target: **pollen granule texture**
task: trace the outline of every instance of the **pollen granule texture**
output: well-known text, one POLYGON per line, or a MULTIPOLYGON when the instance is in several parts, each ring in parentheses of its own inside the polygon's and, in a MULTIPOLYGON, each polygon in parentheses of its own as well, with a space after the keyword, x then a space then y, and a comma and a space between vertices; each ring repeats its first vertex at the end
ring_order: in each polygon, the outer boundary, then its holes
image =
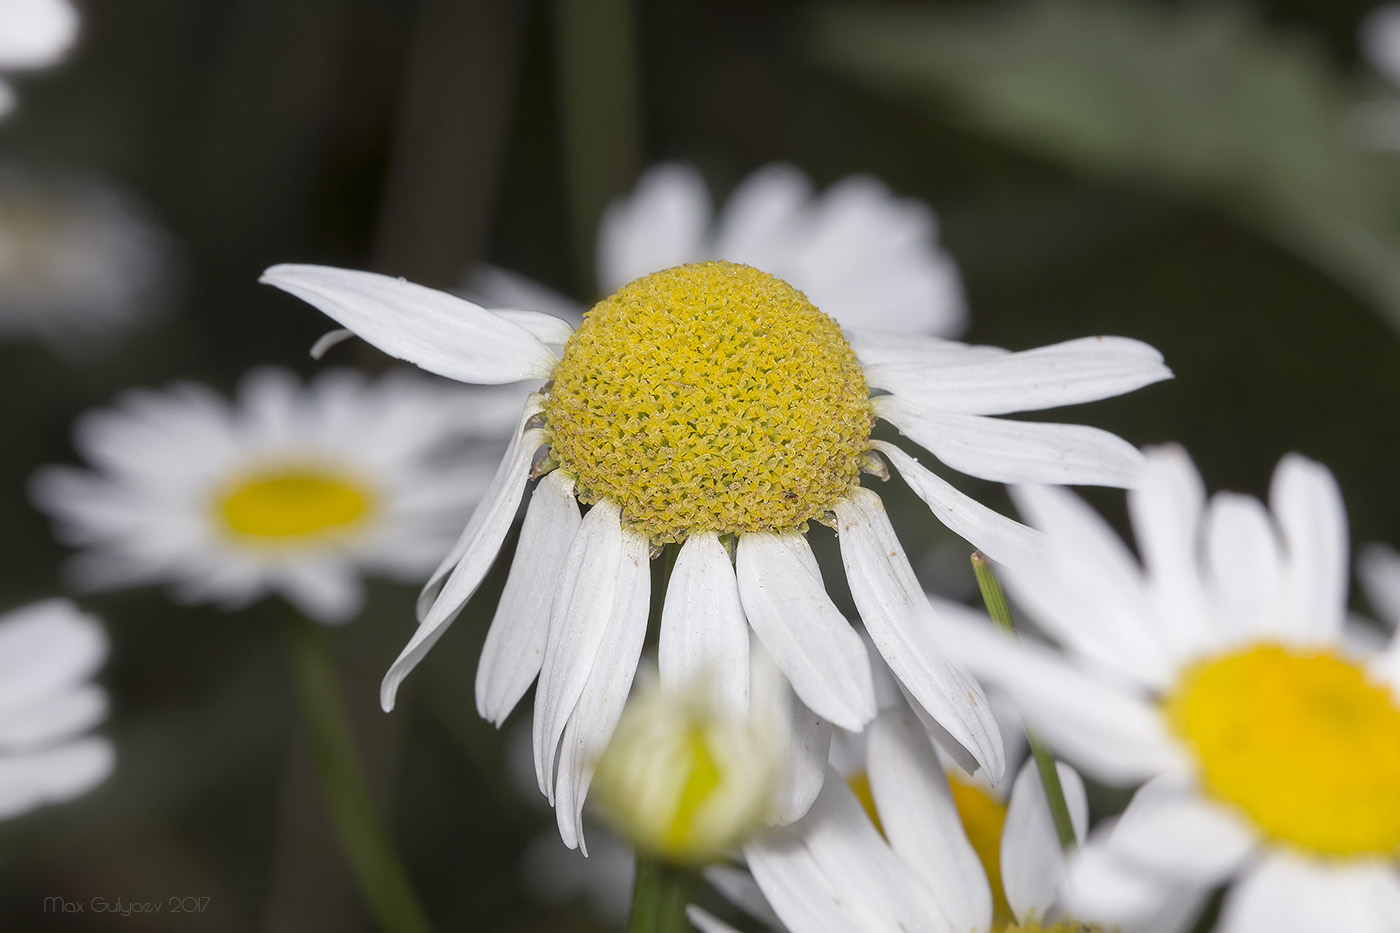
POLYGON ((593 307, 568 343, 549 390, 546 410, 555 460, 576 477, 579 498, 588 503, 607 497, 619 502, 625 522, 658 543, 681 540, 692 532, 800 531, 842 499, 856 482, 874 420, 861 367, 837 324, 784 281, 747 266, 718 261, 676 267, 638 279, 593 307))

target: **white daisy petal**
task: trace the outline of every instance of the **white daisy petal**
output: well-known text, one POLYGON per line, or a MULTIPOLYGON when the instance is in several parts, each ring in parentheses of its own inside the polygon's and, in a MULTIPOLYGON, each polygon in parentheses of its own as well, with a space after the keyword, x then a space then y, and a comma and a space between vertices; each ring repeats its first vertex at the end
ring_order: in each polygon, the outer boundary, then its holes
POLYGON ((1142 465, 1142 454, 1126 441, 1103 430, 1082 425, 1015 421, 925 409, 899 396, 881 396, 871 400, 875 412, 949 466, 966 474, 995 482, 1094 485, 1126 488, 1135 485, 1142 465))
POLYGON ((780 929, 783 923, 774 912, 751 875, 746 871, 723 864, 717 864, 706 868, 704 872, 705 879, 731 903, 737 906, 747 914, 772 929, 780 929))
POLYGON ((681 547, 671 575, 662 612, 658 649, 658 662, 662 683, 680 685, 703 678, 714 685, 715 693, 732 711, 742 714, 748 710, 750 669, 749 656, 749 630, 729 553, 713 531, 691 534, 681 547))
POLYGON ((4 80, 0 80, 0 120, 2 120, 12 113, 15 107, 16 101, 14 90, 10 84, 4 80))
POLYGON ((1335 641, 1342 628, 1347 592, 1348 535, 1345 507, 1334 476, 1324 466, 1292 453, 1282 459, 1276 468, 1270 494, 1270 505, 1276 517, 1286 553, 1285 593, 1281 607, 1290 637, 1303 643, 1326 645, 1335 641))
POLYGON ((955 930, 989 930, 992 918, 992 896, 987 876, 965 832, 939 759, 919 723, 901 710, 886 710, 872 723, 869 733, 868 761, 869 781, 884 832, 895 852, 922 877, 939 897, 955 930))
POLYGON ((8 716, 15 711, 32 707, 36 702, 59 694, 67 687, 89 678, 107 657, 108 641, 99 623, 66 599, 48 599, 14 610, 0 618, 0 715, 8 716))
POLYGON ((623 530, 607 625, 587 679, 563 734, 557 785, 553 799, 562 840, 569 848, 577 846, 587 855, 582 826, 582 809, 595 766, 617 724, 635 675, 647 628, 650 591, 649 543, 646 536, 623 530))
POLYGON ((1114 853, 1158 875, 1202 887, 1214 885, 1233 874, 1253 853, 1260 840, 1251 825, 1237 813, 1189 791, 1174 793, 1148 793, 1135 796, 1109 836, 1107 844, 1114 853))
POLYGON ((4 28, 0 30, 0 68, 21 70, 45 67, 56 62, 66 54, 75 41, 79 26, 78 12, 68 0, 7 0, 0 15, 4 28))
POLYGON ((519 310, 508 308, 499 308, 492 311, 499 317, 523 328, 543 343, 555 347, 563 347, 574 333, 574 325, 567 320, 554 315, 533 310, 519 310))
POLYGON ((581 523, 573 480, 557 469, 544 477, 534 491, 522 527, 510 571, 482 650, 476 681, 476 705, 481 716, 499 727, 538 675, 545 652, 554 587, 552 583, 561 577, 565 560, 581 523))
POLYGON ((1228 625, 1238 641, 1248 642, 1267 633, 1279 633, 1284 584, 1284 556, 1270 517, 1258 500, 1243 495, 1220 493, 1211 500, 1206 516, 1206 540, 1209 582, 1217 608, 1216 616, 1228 625))
MULTIPOLYGON (((386 712, 392 710, 399 685, 442 635, 483 580, 496 558, 519 506, 535 451, 548 440, 544 431, 532 429, 519 435, 468 523, 453 553, 460 556, 407 645, 391 666, 380 686, 381 705, 386 712)), ((438 585, 440 570, 429 581, 420 597, 420 605, 438 585)))
POLYGON ((961 747, 967 750, 995 783, 1005 771, 1004 749, 991 707, 977 682, 964 670, 949 660, 936 642, 934 615, 875 492, 854 486, 849 497, 835 506, 842 556, 853 599, 870 636, 898 680, 961 747))
POLYGON ((1139 871, 1113 854, 1091 835, 1090 841, 1073 856, 1062 909, 1071 916, 1103 925, 1107 929, 1131 930, 1135 933, 1185 933, 1192 928, 1210 893, 1209 889, 1193 888, 1167 884, 1161 879, 1139 871))
POLYGON ((282 264, 267 269, 259 280, 302 298, 383 351, 434 373, 468 383, 493 384, 548 378, 558 360, 552 351, 528 330, 463 299, 390 276, 321 266, 282 264))
POLYGON ((0 819, 10 818, 42 804, 65 801, 84 793, 107 777, 112 771, 115 756, 110 742, 104 738, 88 737, 61 746, 27 753, 0 756, 0 819))
POLYGON ((309 617, 324 624, 340 624, 352 619, 364 603, 364 584, 347 561, 329 558, 310 560, 285 568, 278 576, 279 587, 289 601, 309 617))
POLYGON ((736 574, 743 607, 753 629, 798 695, 817 715, 842 728, 858 731, 875 715, 875 699, 868 658, 860 638, 829 599, 809 545, 801 535, 758 532, 738 536, 736 574))
MULTIPOLYGON (((493 309, 514 308, 526 308, 575 325, 579 322, 585 309, 575 301, 527 277, 499 267, 484 264, 476 267, 463 283, 462 294, 469 300, 484 307, 493 309)), ((539 332, 535 334, 547 343, 555 342, 539 332)))
POLYGON ((779 797, 775 803, 773 820, 776 825, 789 825, 805 816, 821 789, 825 778, 833 731, 831 724, 820 717, 800 701, 789 702, 788 748, 779 785, 779 797))
POLYGON ((1009 356, 1009 351, 998 347, 968 344, 925 335, 896 330, 856 329, 843 331, 863 367, 896 366, 910 365, 931 368, 968 365, 1009 356))
POLYGON ((866 366, 865 376, 871 386, 888 390, 913 404, 936 411, 982 415, 997 415, 1065 406, 1117 396, 1172 376, 1157 350, 1139 341, 1118 337, 1089 337, 971 363, 934 367, 911 363, 866 366))
POLYGON ((1224 901, 1218 925, 1219 933, 1330 933, 1336 929, 1337 905, 1331 901, 1327 887, 1317 866, 1282 851, 1275 851, 1267 856, 1231 888, 1224 901))
POLYGON ((605 637, 616 599, 615 591, 623 574, 623 535, 617 503, 604 499, 595 505, 583 519, 567 553, 551 607, 548 637, 535 697, 533 735, 537 779, 541 790, 553 803, 554 763, 561 736, 586 684, 605 637))
POLYGON ((652 167, 641 177, 631 197, 611 203, 600 220, 597 243, 597 278, 602 292, 609 293, 636 278, 680 264, 704 258, 703 241, 712 211, 709 191, 702 177, 693 167, 677 163, 667 163, 652 167))
POLYGON ((920 465, 917 460, 893 445, 873 439, 871 446, 886 455, 909 486, 928 506, 939 521, 995 561, 1007 563, 1018 562, 1038 553, 1042 545, 1038 532, 990 509, 950 485, 920 465))
POLYGON ((740 933, 735 928, 720 920, 694 904, 688 904, 686 908, 686 917, 694 927, 704 933, 740 933))
POLYGON ((716 218, 714 258, 744 263, 781 275, 777 270, 789 259, 792 251, 792 239, 805 217, 803 208, 812 195, 812 184, 804 173, 790 164, 776 163, 755 170, 734 189, 716 218))
POLYGON ((939 604, 937 633, 949 651, 971 669, 978 678, 995 685, 1016 699, 1031 726, 1042 734, 1052 746, 1103 782, 1120 785, 1139 782, 1162 772, 1183 772, 1189 762, 1168 730, 1155 704, 1134 693, 1126 692, 1080 672, 1044 648, 1010 638, 992 629, 990 623, 956 604, 939 604))
POLYGON ((859 924, 845 898, 839 897, 821 867, 808 851, 801 837, 792 831, 777 830, 744 847, 745 860, 765 897, 782 919, 785 927, 793 933, 850 933, 854 930, 877 929, 859 924))
MULTIPOLYGON (((1018 774, 1011 790, 1000 846, 1002 882, 1007 901, 1018 921, 1023 923, 1033 917, 1044 920, 1059 899, 1067 871, 1066 861, 1036 762, 1027 759, 1018 774)), ((1056 761, 1056 769, 1077 841, 1082 842, 1088 825, 1088 802, 1082 779, 1067 765, 1056 761)))
POLYGON ((88 730, 100 723, 107 713, 107 698, 104 691, 90 684, 67 685, 54 694, 43 697, 23 707, 6 709, 0 715, 0 758, 16 749, 30 749, 43 744, 50 744, 88 730))

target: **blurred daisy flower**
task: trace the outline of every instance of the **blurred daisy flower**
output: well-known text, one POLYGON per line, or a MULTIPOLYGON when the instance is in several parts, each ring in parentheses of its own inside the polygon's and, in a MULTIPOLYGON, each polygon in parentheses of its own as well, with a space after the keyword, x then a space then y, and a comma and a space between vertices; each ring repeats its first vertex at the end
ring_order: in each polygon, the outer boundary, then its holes
POLYGON ((1015 697, 1032 727, 1093 776, 1116 785, 1146 781, 1111 832, 1087 846, 1071 875, 1074 911, 1127 921, 1151 912, 1142 895, 1163 881, 1204 893, 1231 879, 1220 926, 1227 933, 1392 929, 1381 918, 1400 918, 1400 640, 1372 654, 1356 654, 1345 634, 1347 538, 1344 508, 1332 474, 1318 464, 1290 454, 1276 468, 1268 510, 1254 498, 1221 493, 1207 503, 1199 475, 1183 450, 1166 447, 1150 453, 1142 482, 1128 499, 1142 565, 1085 502, 1062 490, 1034 487, 1016 490, 1021 509, 1047 537, 1045 560, 1006 568, 1008 584, 1035 623, 1064 646, 1063 653, 1003 638, 985 626, 940 612, 950 642, 977 673, 1015 697))
MULTIPOLYGON (((631 194, 611 204, 601 220, 598 235, 596 276, 602 294, 612 293, 636 278, 674 266, 718 259, 755 266, 792 284, 841 326, 953 336, 963 329, 966 314, 960 279, 954 262, 939 246, 937 220, 926 204, 895 196, 880 180, 864 175, 846 177, 818 196, 809 178, 793 165, 773 164, 760 168, 739 184, 716 216, 706 182, 695 167, 680 163, 662 163, 646 171, 631 194)), ((483 267, 468 282, 467 294, 488 307, 526 307, 576 321, 584 308, 530 280, 494 267, 483 267)))
POLYGON ((1138 450, 1116 436, 1085 426, 1011 421, 989 416, 1114 396, 1170 376, 1155 349, 1123 338, 1091 338, 1018 354, 888 331, 849 335, 786 282, 748 266, 719 261, 672 268, 639 279, 592 308, 577 331, 558 318, 522 311, 493 312, 454 296, 381 275, 313 266, 273 266, 262 280, 302 298, 390 354, 467 383, 550 380, 526 405, 490 491, 420 597, 420 625, 384 680, 380 700, 388 710, 404 677, 422 659, 475 592, 501 547, 531 477, 542 477, 530 500, 514 561, 485 644, 477 682, 478 709, 500 723, 537 678, 534 739, 538 783, 555 807, 565 843, 579 844, 582 806, 596 759, 614 732, 646 635, 653 547, 679 543, 660 623, 659 664, 663 682, 681 682, 706 669, 737 696, 748 690, 750 627, 802 701, 793 705, 797 774, 785 816, 799 817, 824 779, 831 724, 859 731, 877 712, 865 644, 829 598, 805 532, 812 519, 836 525, 852 596, 873 642, 922 717, 962 766, 1000 778, 1005 762, 994 719, 979 687, 936 643, 928 604, 876 493, 858 483, 862 471, 886 475, 885 456, 944 523, 995 558, 1036 548, 1034 533, 959 492, 893 444, 871 439, 876 418, 885 418, 952 468, 994 481, 1130 485, 1142 463, 1138 450))
POLYGON ((0 164, 0 338, 38 337, 63 346, 75 337, 96 335, 131 323, 158 308, 166 296, 172 264, 169 238, 130 197, 115 188, 88 179, 28 171, 11 164, 0 164))
POLYGON ((362 573, 382 573, 404 581, 420 581, 446 550, 495 463, 475 449, 451 448, 465 425, 478 425, 488 432, 501 430, 490 391, 473 394, 408 373, 391 374, 373 382, 349 371, 327 371, 304 387, 291 372, 259 368, 243 378, 234 404, 197 383, 178 384, 164 391, 132 390, 113 408, 87 414, 76 424, 75 443, 94 471, 51 465, 33 477, 34 501, 54 517, 61 538, 84 550, 69 563, 76 585, 91 590, 167 581, 182 602, 213 602, 226 609, 239 608, 270 592, 278 593, 316 620, 333 624, 353 617, 363 604, 362 573))
MULTIPOLYGON (((31 70, 51 66, 63 58, 71 48, 77 36, 79 21, 78 12, 68 0, 0 0, 0 72, 31 70)), ((0 119, 4 118, 15 106, 14 92, 8 83, 0 79, 0 119)))
POLYGON ((44 804, 65 801, 85 793, 111 773, 115 759, 109 740, 87 733, 107 715, 107 695, 91 681, 93 674, 106 658, 109 644, 99 623, 66 600, 52 598, 0 615, 0 819, 12 818, 44 804))
MULTIPOLYGON (((743 851, 751 877, 729 869, 708 875, 739 906, 770 927, 800 933, 859 930, 941 930, 974 933, 1079 933, 1090 928, 1059 919, 1058 907, 1067 865, 1035 766, 1028 761, 1014 782, 999 842, 1000 873, 1014 919, 994 917, 992 885, 933 747, 917 720, 900 710, 885 710, 870 726, 867 751, 868 769, 848 783, 831 774, 809 813, 799 822, 748 842, 743 851)), ((1087 826, 1087 804, 1082 783, 1074 770, 1060 763, 1058 769, 1075 829, 1081 838, 1087 826)), ((732 933, 731 928, 694 906, 689 917, 704 933, 732 933)))

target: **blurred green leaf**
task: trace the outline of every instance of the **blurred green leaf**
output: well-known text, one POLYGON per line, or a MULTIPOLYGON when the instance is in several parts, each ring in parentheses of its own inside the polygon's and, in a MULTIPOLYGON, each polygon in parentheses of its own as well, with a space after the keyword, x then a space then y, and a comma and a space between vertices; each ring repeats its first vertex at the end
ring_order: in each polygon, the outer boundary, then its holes
POLYGON ((952 112, 972 125, 1085 173, 1165 188, 1229 212, 1346 283, 1383 309, 1392 325, 1400 329, 1400 156, 1366 149, 1348 132, 1348 121, 1360 99, 1332 62, 1301 38, 1272 31, 1228 2, 1170 7, 1118 0, 1032 0, 951 8, 828 7, 815 17, 810 46, 819 59, 882 93, 910 98, 935 113, 952 112))

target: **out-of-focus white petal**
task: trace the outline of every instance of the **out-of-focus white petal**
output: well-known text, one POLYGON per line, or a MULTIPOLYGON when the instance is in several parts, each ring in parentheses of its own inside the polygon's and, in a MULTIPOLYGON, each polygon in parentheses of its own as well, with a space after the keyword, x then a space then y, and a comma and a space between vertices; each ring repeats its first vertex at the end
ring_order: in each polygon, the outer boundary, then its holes
POLYGON ((746 871, 723 864, 716 864, 705 869, 704 874, 706 880, 730 902, 752 917, 774 930, 781 929, 783 923, 774 912, 751 875, 746 871))
POLYGON ((867 366, 864 373, 870 386, 885 389, 917 405, 936 411, 984 415, 995 415, 1052 408, 1113 397, 1171 377, 1171 371, 1163 364, 1161 354, 1146 344, 1122 337, 1090 337, 960 365, 934 367, 913 363, 867 366))
POLYGON ((303 561, 281 568, 275 575, 278 587, 290 602, 309 617, 324 624, 338 624, 350 621, 364 605, 364 584, 356 572, 343 557, 327 556, 303 561))
POLYGON ((1085 922, 1099 923, 1107 929, 1131 930, 1135 933, 1185 933, 1192 928, 1210 893, 1209 889, 1171 884, 1142 871, 1116 857, 1095 839, 1101 833, 1098 829, 1072 859, 1063 907, 1066 913, 1085 922))
POLYGON ((68 52, 77 36, 79 25, 78 12, 68 0, 6 0, 0 7, 0 69, 27 69, 45 67, 58 61, 68 52))
MULTIPOLYGON (((1035 760, 1026 760, 1012 787, 1000 845, 1002 882, 1007 901, 1018 921, 1023 923, 1032 917, 1044 919, 1061 898, 1067 868, 1064 854, 1035 760)), ((1082 778, 1067 764, 1056 762, 1056 768, 1076 839, 1082 842, 1088 826, 1088 804, 1082 778)))
POLYGON ((896 853, 924 880, 940 900, 954 930, 989 931, 992 918, 992 895, 985 870, 966 835, 940 762, 922 727, 910 715, 898 710, 885 710, 869 729, 868 767, 870 785, 885 836, 896 853))
POLYGON ((0 756, 0 819, 12 817, 42 804, 65 801, 86 792, 111 773, 115 757, 110 741, 99 737, 89 737, 56 747, 28 753, 0 756))
POLYGON ((1142 454, 1125 440, 1103 430, 1083 425, 1015 421, 975 415, 948 413, 926 409, 897 395, 872 398, 875 414, 889 422, 949 466, 964 473, 994 482, 1090 485, 1128 488, 1135 485, 1142 465, 1142 454))
POLYGON ((1038 532, 990 509, 955 488, 919 464, 917 460, 893 445, 875 439, 870 445, 885 454, 909 486, 929 507, 938 520, 992 559, 1004 563, 1016 563, 1038 553, 1043 543, 1038 532))
POLYGON ((1285 572, 1281 622, 1292 641, 1323 646, 1334 642, 1341 631, 1345 612, 1348 574, 1348 536, 1345 506, 1334 476, 1323 465, 1291 453, 1280 461, 1274 474, 1269 501, 1283 539, 1285 572))
POLYGON ((319 266, 284 264, 268 268, 259 280, 302 298, 383 351, 429 371, 467 383, 492 384, 547 378, 558 359, 548 346, 524 328, 466 300, 400 279, 373 273, 319 266))
POLYGON ((999 781, 1006 763, 1000 736, 991 708, 980 686, 963 668, 948 659, 937 641, 933 613, 875 492, 854 486, 848 498, 835 505, 841 549, 851 594, 869 634, 900 683, 916 697, 922 707, 988 772, 990 781, 999 781))
POLYGON ((688 904, 686 908, 686 917, 694 927, 704 933, 740 933, 735 928, 720 920, 694 904, 688 904))
POLYGON ((551 607, 548 637, 535 697, 533 729, 534 757, 540 790, 554 802, 554 764, 561 736, 583 691, 605 637, 615 604, 615 592, 623 572, 623 535, 618 504, 606 498, 595 504, 583 519, 567 553, 551 607))
POLYGON ((1393 83, 1400 84, 1400 8, 1393 4, 1381 4, 1368 12, 1360 27, 1360 41, 1361 49, 1369 63, 1386 78, 1393 83))
POLYGON ((1363 590, 1371 605, 1392 630, 1400 630, 1400 555, 1390 545, 1374 543, 1363 547, 1357 561, 1358 575, 1363 590))
POLYGON ((556 818, 564 844, 588 854, 582 826, 582 809, 596 764, 616 727, 634 679, 647 628, 650 592, 649 543, 644 535, 622 529, 620 550, 611 606, 601 644, 562 737, 557 785, 552 800, 556 806, 556 818))
POLYGON ((100 624, 66 599, 48 599, 14 610, 0 619, 0 715, 30 707, 37 701, 51 697, 91 676, 107 656, 108 642, 100 624))
POLYGON ((799 698, 822 718, 843 728, 858 732, 877 712, 869 663, 862 641, 829 599, 809 545, 802 535, 755 532, 739 536, 735 570, 744 610, 754 631, 793 687, 799 698))
MULTIPOLYGON (((527 277, 496 266, 480 265, 475 268, 464 282, 461 292, 468 300, 490 309, 520 308, 542 313, 575 326, 580 322, 584 308, 571 299, 527 277)), ((537 333, 547 343, 555 342, 537 333)))
POLYGON ((15 750, 31 749, 43 744, 50 744, 87 730, 98 724, 105 716, 107 709, 106 693, 92 684, 71 685, 50 696, 44 696, 26 706, 6 709, 0 713, 0 757, 15 750))
POLYGON ((698 171, 691 166, 677 163, 664 163, 652 167, 644 174, 629 197, 615 201, 605 210, 598 229, 596 273, 601 293, 611 293, 636 278, 680 264, 705 259, 704 241, 712 210, 709 191, 698 171))
POLYGON ((556 582, 562 577, 564 562, 581 523, 573 480, 557 469, 544 477, 532 494, 508 577, 482 649, 475 686, 478 712, 499 727, 536 678, 543 661, 556 582))
POLYGON ((1207 577, 1216 607, 1216 618, 1230 627, 1234 642, 1249 642, 1262 637, 1277 638, 1284 634, 1280 622, 1283 613, 1284 581, 1283 552, 1270 517, 1258 499, 1238 494, 1220 493, 1211 499, 1206 516, 1207 577))
POLYGON ((662 613, 658 649, 658 663, 662 683, 678 685, 704 680, 712 684, 718 699, 734 713, 741 714, 748 710, 750 670, 749 653, 749 630, 729 553, 714 532, 692 533, 682 545, 671 574, 662 613))
POLYGON ((1341 905, 1334 902, 1324 876, 1327 869, 1316 862, 1278 850, 1267 855, 1238 881, 1226 895, 1217 927, 1221 933, 1322 933, 1342 929, 1333 924, 1339 919, 1341 905))
POLYGON ((1236 812, 1188 789, 1173 793, 1140 793, 1134 797, 1108 837, 1107 844, 1112 852, 1157 875, 1201 887, 1213 886, 1234 873, 1253 853, 1259 841, 1256 831, 1236 812))

